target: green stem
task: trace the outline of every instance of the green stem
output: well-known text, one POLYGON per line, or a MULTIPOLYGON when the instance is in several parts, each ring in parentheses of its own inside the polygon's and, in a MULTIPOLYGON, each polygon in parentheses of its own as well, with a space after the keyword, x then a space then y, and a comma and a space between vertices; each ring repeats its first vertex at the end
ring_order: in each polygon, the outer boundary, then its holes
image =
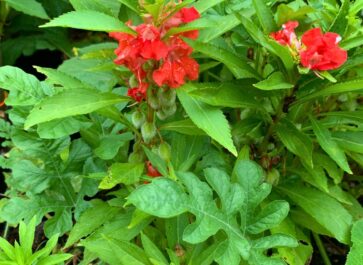
POLYGON ((312 232, 316 244, 319 250, 321 256, 325 265, 331 265, 331 263, 327 253, 323 244, 318 234, 317 234, 313 232, 313 234, 312 232))
POLYGON ((7 224, 6 222, 5 227, 3 235, 3 238, 6 239, 7 239, 7 238, 9 227, 8 222, 7 224))

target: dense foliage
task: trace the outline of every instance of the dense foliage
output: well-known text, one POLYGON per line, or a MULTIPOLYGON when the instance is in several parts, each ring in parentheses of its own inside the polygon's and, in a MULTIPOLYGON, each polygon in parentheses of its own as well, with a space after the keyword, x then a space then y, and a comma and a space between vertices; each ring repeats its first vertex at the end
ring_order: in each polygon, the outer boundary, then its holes
POLYGON ((0 242, 0 264, 66 264, 199 265, 218 264, 225 265, 310 264, 314 253, 319 252, 324 265, 331 264, 331 254, 325 247, 328 240, 342 250, 349 250, 336 264, 361 265, 363 258, 363 209, 359 201, 363 193, 363 110, 362 106, 363 76, 363 55, 362 0, 310 0, 306 1, 220 0, 177 1, 159 0, 1 0, 0 5, 1 60, 0 79, 5 116, 0 122, 1 151, 0 162, 7 188, 0 201, 0 218, 4 225, 4 232, 0 242), (56 67, 34 65, 33 73, 23 71, 19 60, 45 50, 59 51, 61 64, 56 67), (37 224, 47 244, 32 247, 37 224), (19 240, 10 245, 10 233, 19 223, 19 240))

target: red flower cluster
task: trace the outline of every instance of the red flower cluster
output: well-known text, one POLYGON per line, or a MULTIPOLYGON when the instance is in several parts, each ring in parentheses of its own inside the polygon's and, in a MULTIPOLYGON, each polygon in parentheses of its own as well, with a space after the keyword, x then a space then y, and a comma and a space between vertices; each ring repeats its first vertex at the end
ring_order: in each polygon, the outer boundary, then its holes
POLYGON ((338 34, 330 32, 323 34, 320 28, 316 28, 309 30, 302 35, 301 44, 297 38, 294 29, 298 26, 298 22, 294 21, 291 21, 283 25, 283 29, 269 35, 282 45, 288 46, 299 55, 299 58, 302 66, 314 70, 324 71, 336 69, 343 65, 347 59, 347 51, 346 51, 339 47, 338 43, 340 42, 341 38, 338 34))
POLYGON ((110 37, 118 40, 119 46, 115 51, 117 57, 115 61, 116 64, 123 65, 130 69, 135 76, 138 82, 138 86, 129 89, 128 95, 132 97, 139 102, 146 98, 146 93, 149 85, 153 82, 160 86, 166 85, 172 88, 176 88, 184 84, 186 79, 193 80, 198 79, 199 69, 199 65, 194 59, 190 58, 193 49, 179 37, 182 36, 193 39, 198 38, 198 31, 194 30, 171 36, 166 35, 170 29, 194 21, 200 17, 198 11, 193 7, 190 8, 183 8, 167 19, 159 26, 155 26, 152 20, 148 23, 144 23, 138 26, 132 26, 130 22, 126 24, 135 31, 136 35, 116 32, 110 33, 110 37))
MULTIPOLYGON (((154 168, 150 161, 146 161, 147 176, 154 178, 159 177, 161 177, 162 176, 157 169, 154 168)), ((144 184, 148 184, 151 182, 147 181, 144 181, 144 184)))

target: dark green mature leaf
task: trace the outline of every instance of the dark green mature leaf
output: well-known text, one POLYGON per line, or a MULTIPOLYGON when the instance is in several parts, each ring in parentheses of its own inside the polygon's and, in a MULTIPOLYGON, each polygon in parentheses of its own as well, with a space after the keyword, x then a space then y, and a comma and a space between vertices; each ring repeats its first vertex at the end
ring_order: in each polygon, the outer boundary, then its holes
POLYGON ((313 161, 312 157, 313 151, 313 144, 309 137, 305 134, 296 128, 295 125, 286 119, 282 119, 276 126, 276 132, 278 136, 285 146, 290 151, 301 158, 305 163, 311 167, 313 167, 313 161))
POLYGON ((46 122, 57 119, 78 115, 90 113, 99 109, 119 103, 130 101, 127 97, 118 96, 112 93, 101 93, 95 90, 79 88, 77 89, 66 90, 51 97, 45 99, 31 111, 25 123, 25 128, 29 128, 36 124, 46 122))
POLYGON ((352 174, 352 172, 347 161, 347 159, 344 153, 340 148, 338 145, 332 138, 330 131, 321 125, 318 121, 313 118, 310 118, 310 119, 314 132, 321 147, 342 169, 347 172, 351 174, 352 174))
POLYGON ((335 132, 332 134, 332 138, 342 149, 350 151, 359 153, 363 153, 363 132, 359 131, 355 132, 350 132, 346 131, 348 132, 335 132))
POLYGON ((10 91, 9 95, 6 101, 6 105, 17 106, 22 106, 33 105, 41 101, 44 97, 52 94, 54 89, 45 83, 39 81, 33 76, 24 72, 24 71, 18 68, 10 66, 4 66, 0 68, 0 85, 2 88, 10 91))
POLYGON ((112 32, 123 32, 131 34, 134 34, 134 31, 132 30, 116 18, 101 12, 88 10, 81 11, 74 11, 66 13, 39 27, 66 27, 80 29, 95 31, 112 32), (97 23, 94 22, 97 21, 97 23))
POLYGON ((41 4, 35 0, 5 0, 5 1, 8 5, 16 10, 26 14, 32 16, 38 17, 44 19, 49 19, 49 18, 46 12, 41 4))
POLYGON ((186 40, 193 48, 194 50, 202 53, 212 58, 225 64, 230 71, 231 71, 236 78, 253 78, 260 79, 260 78, 257 72, 241 58, 237 55, 227 50, 209 43, 204 43, 196 41, 186 40))
MULTIPOLYGON (((188 94, 182 89, 178 89, 177 92, 178 97, 187 113, 192 121, 201 129, 205 131, 208 135, 219 143, 237 157, 237 151, 233 143, 231 135, 230 128, 228 122, 223 114, 221 110, 217 109, 197 100, 188 94)), ((189 84, 188 87, 193 85, 189 84)))
POLYGON ((361 220, 356 222, 353 224, 352 233, 351 231, 352 236, 351 240, 353 243, 353 245, 350 250, 347 260, 346 265, 358 265, 362 262, 363 258, 363 220, 361 220))
POLYGON ((278 188, 287 195, 298 205, 302 208, 335 237, 339 241, 345 243, 349 243, 350 234, 350 230, 352 223, 352 217, 349 213, 338 201, 316 189, 297 185, 290 185, 286 187, 280 187, 278 188))

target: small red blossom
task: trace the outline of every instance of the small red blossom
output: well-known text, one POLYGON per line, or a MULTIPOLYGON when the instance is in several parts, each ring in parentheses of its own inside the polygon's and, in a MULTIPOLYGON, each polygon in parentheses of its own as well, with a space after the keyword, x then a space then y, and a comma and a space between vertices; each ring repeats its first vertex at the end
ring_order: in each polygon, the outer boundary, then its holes
POLYGON ((149 85, 148 83, 141 83, 139 86, 139 87, 130 88, 128 91, 128 96, 132 97, 135 101, 140 102, 147 97, 146 96, 147 89, 149 85))
POLYGON ((315 28, 305 32, 302 36, 302 44, 304 45, 300 52, 301 64, 305 67, 314 70, 318 70, 323 71, 330 70, 338 68, 346 62, 347 58, 347 52, 338 46, 339 41, 340 42, 341 38, 338 34, 330 32, 323 34, 320 28, 315 28))
MULTIPOLYGON (((165 22, 163 26, 163 31, 165 32, 174 27, 177 27, 183 24, 189 23, 195 20, 200 18, 200 14, 199 13, 194 7, 189 7, 191 8, 183 8, 165 22)), ((190 30, 192 31, 183 32, 181 35, 188 38, 193 39, 197 39, 199 34, 199 30, 190 30)))
POLYGON ((299 43, 298 41, 294 30, 298 27, 299 23, 296 21, 290 21, 282 25, 282 30, 275 32, 271 33, 270 36, 271 37, 276 40, 279 44, 286 46, 290 46, 295 45, 296 47, 300 46, 297 44, 299 43))
POLYGON ((147 172, 147 176, 154 177, 158 177, 162 176, 157 169, 154 168, 150 161, 146 161, 147 172))

